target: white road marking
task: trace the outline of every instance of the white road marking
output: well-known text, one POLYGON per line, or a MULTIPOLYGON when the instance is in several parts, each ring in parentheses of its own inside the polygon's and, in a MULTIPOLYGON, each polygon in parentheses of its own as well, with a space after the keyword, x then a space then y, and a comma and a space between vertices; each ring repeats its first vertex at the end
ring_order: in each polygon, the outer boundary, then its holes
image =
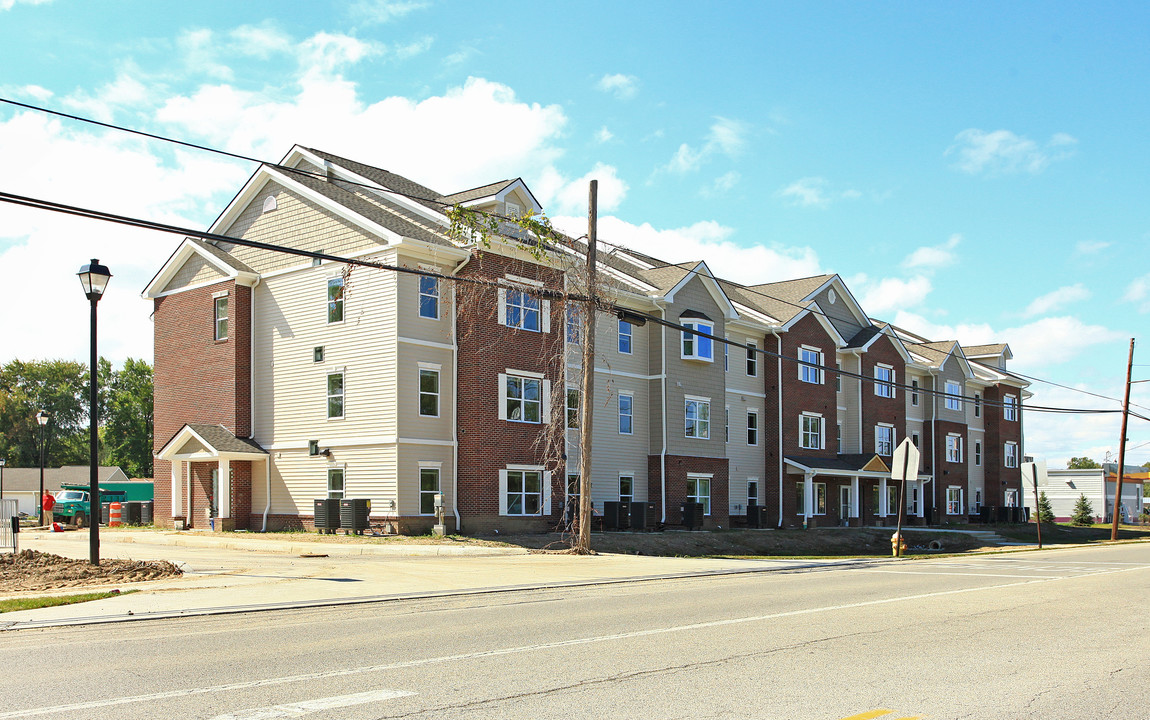
POLYGON ((277 720, 302 716, 314 712, 394 699, 400 697, 415 695, 415 692, 383 689, 346 695, 321 698, 293 703, 249 709, 217 716, 211 720, 277 720))
MULTIPOLYGON (((1071 579, 1067 577, 1043 577, 1017 582, 916 594, 760 615, 696 623, 506 648, 402 661, 392 663, 271 678, 235 683, 97 700, 71 704, 24 709, 0 713, 0 720, 79 711, 175 698, 180 698, 331 678, 390 671, 439 664, 497 657, 605 642, 699 630, 903 602, 994 590, 1071 579)), ((1095 574, 1113 574, 1150 569, 1150 564, 1101 572, 1095 574)))
POLYGON ((857 572, 872 573, 897 574, 918 575, 931 575, 973 577, 1021 578, 1042 579, 1064 579, 1065 576, 1033 575, 1016 575, 1000 573, 951 572, 939 571, 928 571, 881 569, 861 569, 857 572))

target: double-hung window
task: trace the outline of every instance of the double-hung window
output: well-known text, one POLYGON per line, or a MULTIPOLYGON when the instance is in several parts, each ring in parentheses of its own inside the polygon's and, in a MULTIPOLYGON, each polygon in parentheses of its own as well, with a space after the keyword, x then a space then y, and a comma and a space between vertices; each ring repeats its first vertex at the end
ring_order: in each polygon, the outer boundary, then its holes
POLYGON ((618 397, 619 421, 619 434, 633 434, 633 420, 634 410, 633 406, 634 400, 633 395, 624 393, 620 393, 618 397))
POLYGON ((875 427, 875 454, 882 456, 891 456, 893 453, 895 437, 895 431, 893 426, 884 424, 880 424, 875 427))
POLYGON ((1004 395, 1003 415, 1005 421, 1016 421, 1018 405, 1016 396, 1010 395, 1004 395))
POLYGON ((749 478, 747 482, 747 502, 748 506, 754 505, 758 505, 759 496, 758 493, 758 479, 749 478))
POLYGON ((505 405, 506 419, 513 422, 540 423, 542 416, 543 381, 542 379, 507 375, 505 386, 505 405))
POLYGON ((506 294, 505 317, 507 326, 520 329, 537 332, 541 330, 540 317, 540 299, 518 289, 512 288, 506 288, 506 294))
POLYGON ((1018 467, 1018 447, 1016 442, 1006 442, 1004 448, 1004 463, 1006 468, 1014 468, 1018 467))
MULTIPOLYGON (((826 484, 817 482, 812 484, 813 493, 812 500, 812 515, 825 515, 827 506, 826 501, 826 484)), ((797 514, 802 515, 806 514, 805 482, 796 482, 797 510, 797 514)))
POLYGON ((759 439, 758 410, 748 410, 747 415, 747 445, 754 446, 758 445, 759 439))
POLYGON ((420 494, 419 498, 420 506, 420 514, 425 515, 431 515, 435 514, 435 495, 440 492, 440 472, 439 468, 431 467, 420 467, 420 494))
POLYGON ((419 368, 419 414, 422 416, 439 417, 439 370, 430 368, 419 368))
POLYGON ((687 495, 686 500, 690 503, 698 503, 704 506, 704 515, 708 517, 711 513, 711 476, 695 476, 689 474, 687 478, 687 495))
POLYGON ((919 406, 919 381, 915 379, 911 381, 911 406, 919 406))
POLYGON ((438 279, 433 277, 420 276, 419 281, 419 316, 424 318, 433 319, 438 319, 439 315, 439 294, 438 279))
POLYGON ((327 497, 330 499, 341 499, 345 496, 344 489, 344 472, 343 468, 329 468, 327 472, 327 497))
POLYGON ((752 377, 757 377, 757 349, 755 343, 748 343, 746 351, 746 375, 752 377))
POLYGON ((575 305, 568 305, 566 312, 566 340, 570 343, 579 343, 582 332, 583 316, 583 311, 582 307, 575 305))
POLYGON ((344 307, 345 285, 344 280, 341 276, 337 278, 330 278, 327 283, 327 323, 338 323, 343 321, 344 317, 344 307))
POLYGON ((980 393, 974 393, 974 405, 973 409, 974 413, 974 417, 978 418, 981 417, 981 412, 982 406, 980 393))
POLYGON ((945 408, 951 410, 962 410, 962 387, 959 383, 951 381, 946 381, 945 386, 945 408))
POLYGON ((543 471, 531 470, 506 470, 506 477, 507 486, 506 495, 507 515, 541 515, 543 510, 543 471))
POLYGON ((681 323, 685 329, 682 333, 681 358, 686 359, 701 360, 709 362, 713 360, 713 343, 711 338, 701 335, 696 335, 692 330, 710 335, 713 331, 713 325, 703 322, 693 321, 689 322, 685 321, 681 323))
POLYGON ((228 325, 229 307, 228 298, 226 295, 214 299, 214 340, 221 341, 228 339, 228 325))
POLYGON ((818 450, 823 448, 823 417, 817 414, 803 413, 800 417, 800 430, 799 443, 801 448, 818 450))
POLYGON ((709 399, 687 397, 685 401, 685 437, 689 438, 704 439, 709 439, 709 399))
POLYGON ((946 515, 959 515, 963 514, 963 496, 962 488, 957 486, 949 486, 946 492, 946 515))
POLYGON ((954 463, 961 463, 963 460, 962 445, 962 437, 955 434, 948 434, 946 438, 946 461, 954 463))
POLYGON ((974 441, 974 462, 975 466, 982 466, 982 445, 981 441, 974 441))
POLYGON ((883 365, 876 365, 874 372, 875 379, 874 390, 874 394, 881 397, 890 398, 895 397, 894 382, 894 371, 892 367, 883 365))
POLYGON ((345 379, 343 371, 331 372, 327 374, 327 418, 340 418, 344 417, 345 393, 344 381, 345 379))
POLYGON ((815 384, 823 384, 823 373, 822 369, 823 355, 821 351, 816 348, 812 348, 804 346, 799 349, 799 379, 804 382, 815 384))
POLYGON ((628 322, 624 320, 618 320, 618 349, 621 354, 632 354, 633 326, 628 322))
POLYGON ((631 475, 620 475, 619 480, 619 498, 621 502, 629 502, 633 501, 634 495, 634 477, 631 475))
POLYGON ((569 428, 577 428, 579 424, 579 392, 576 388, 566 388, 566 426, 569 428))

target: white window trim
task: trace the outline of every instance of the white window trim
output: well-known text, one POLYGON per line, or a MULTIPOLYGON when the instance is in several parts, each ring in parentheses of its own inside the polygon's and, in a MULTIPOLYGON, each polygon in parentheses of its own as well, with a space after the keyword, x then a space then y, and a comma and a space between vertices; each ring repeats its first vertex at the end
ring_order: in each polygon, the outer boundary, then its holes
POLYGON ((499 470, 499 500, 500 504, 499 515, 509 517, 546 517, 551 515, 551 471, 546 471, 542 465, 525 465, 509 464, 503 469, 499 470), (509 515, 508 510, 508 473, 513 471, 530 472, 540 472, 542 476, 541 494, 542 492, 542 514, 521 514, 509 515))
MULTIPOLYGON (((708 337, 702 337, 683 329, 680 340, 681 359, 705 362, 714 362, 714 348, 716 341, 708 337), (704 356, 699 353, 700 340, 704 340, 710 343, 710 356, 704 356), (692 345, 692 353, 688 354, 685 346, 689 339, 692 345)), ((714 324, 706 321, 697 320, 692 318, 687 321, 681 321, 680 324, 696 331, 710 335, 714 335, 714 324)))
POLYGON ((340 273, 326 278, 324 283, 325 295, 324 311, 327 325, 338 325, 346 322, 347 314, 346 289, 346 281, 340 273), (333 281, 339 281, 340 285, 344 290, 341 294, 340 298, 336 301, 340 308, 340 319, 336 320, 331 320, 331 309, 330 288, 333 281))
POLYGON ((221 294, 217 293, 213 295, 213 337, 216 342, 221 342, 225 341, 229 338, 230 328, 230 314, 231 306, 227 291, 225 291, 221 294), (222 299, 225 305, 225 313, 221 316, 219 312, 219 304, 222 299), (221 337, 219 330, 221 320, 223 320, 226 329, 221 337))
POLYGON ((948 433, 945 442, 945 453, 946 461, 952 463, 963 463, 963 436, 953 433, 948 433), (953 439, 954 458, 951 453, 952 445, 951 440, 953 439))
POLYGON ((820 414, 808 412, 802 412, 799 418, 799 445, 800 449, 819 450, 824 449, 825 445, 825 418, 820 414), (803 427, 803 421, 807 418, 818 419, 819 423, 818 440, 818 447, 811 447, 803 444, 805 433, 803 427))
POLYGON ((875 365, 874 372, 875 381, 873 391, 876 396, 887 398, 895 398, 897 394, 895 386, 896 376, 894 367, 890 365, 880 363, 875 365), (880 379, 880 370, 886 370, 890 372, 890 379, 880 379))
POLYGON ((974 465, 979 468, 982 464, 982 445, 981 441, 976 440, 973 444, 974 448, 974 465))
POLYGON ((1018 468, 1018 443, 1011 441, 1007 441, 1004 445, 1004 466, 1008 468, 1018 468))
MULTIPOLYGON (((498 416, 500 420, 511 422, 534 425, 543 425, 550 422, 550 384, 541 373, 530 372, 508 369, 505 373, 498 373, 498 416), (538 422, 525 420, 515 420, 508 417, 507 410, 507 381, 509 377, 514 377, 524 380, 538 380, 540 384, 540 418, 538 422)), ((566 402, 564 397, 564 408, 566 402)))
POLYGON ((758 408, 747 408, 747 423, 748 433, 747 442, 748 446, 758 446, 761 433, 761 429, 759 421, 760 417, 760 413, 758 408), (755 442, 750 442, 751 422, 751 417, 755 418, 754 430, 755 434, 755 442))
POLYGON ((944 407, 948 410, 961 411, 963 407, 962 402, 963 389, 961 384, 951 381, 945 381, 944 407))
MULTIPOLYGON (((704 512, 704 516, 710 516, 712 505, 713 473, 687 473, 687 481, 696 480, 696 490, 698 487, 697 480, 707 480, 707 491, 704 512)), ((686 498, 689 502, 691 496, 687 494, 686 498)), ((696 502, 700 496, 696 495, 696 502)))
POLYGON ((325 371, 325 415, 329 421, 340 420, 344 419, 347 415, 347 380, 345 368, 333 368, 325 371), (330 400, 336 395, 331 395, 328 389, 328 378, 334 375, 340 375, 342 379, 339 397, 341 398, 341 414, 337 416, 330 415, 330 400))
POLYGON ((441 319, 440 306, 441 297, 438 278, 423 276, 419 276, 418 281, 418 299, 417 314, 419 318, 437 320, 441 319), (435 316, 423 315, 423 297, 429 297, 434 298, 435 316), (434 294, 424 292, 422 283, 426 280, 430 280, 434 282, 434 294))
POLYGON ((618 494, 621 502, 625 496, 630 499, 628 501, 633 502, 635 495, 635 474, 631 472, 621 472, 619 475, 618 494), (622 495, 622 478, 630 478, 631 482, 631 494, 627 496, 622 495))
POLYGON ((952 485, 947 487, 946 491, 946 515, 962 515, 965 509, 963 487, 952 485), (952 500, 952 491, 957 495, 957 499, 952 500), (955 513, 951 511, 952 505, 958 509, 955 513))
POLYGON ((633 354, 634 340, 634 326, 624 320, 618 320, 618 337, 617 348, 620 354, 625 354, 629 355, 633 354), (628 349, 623 351, 623 337, 627 338, 628 349), (623 332, 625 325, 627 332, 623 332))
POLYGON ((427 493, 422 488, 422 474, 424 470, 435 470, 437 473, 438 489, 435 494, 443 494, 442 462, 422 461, 418 461, 418 472, 419 488, 418 492, 419 498, 418 515, 423 516, 435 516, 434 508, 431 513, 422 513, 422 501, 423 495, 427 493))
POLYGON ((823 362, 824 356, 821 348, 805 345, 800 345, 798 352, 798 377, 800 381, 810 384, 824 384, 823 362), (816 361, 813 363, 803 359, 803 355, 804 351, 816 353, 816 361), (815 381, 807 380, 804 376, 804 371, 808 370, 814 373, 815 381))
POLYGON ((441 366, 437 364, 428 363, 418 362, 417 413, 420 417, 432 417, 437 418, 441 416, 440 412, 442 397, 441 389, 442 377, 441 366), (433 393, 425 392, 422 387, 422 378, 424 372, 430 372, 435 373, 436 379, 436 391, 433 393), (435 405, 437 411, 433 414, 427 414, 423 413, 422 402, 424 395, 434 395, 436 399, 435 405))
POLYGON ((635 418, 634 407, 634 394, 630 392, 619 392, 617 405, 618 409, 618 421, 617 426, 619 434, 626 435, 633 435, 635 418), (630 399, 630 412, 624 416, 622 402, 624 397, 630 399), (627 416, 630 420, 630 430, 625 432, 622 428, 622 419, 627 416))
POLYGON ((757 345, 753 342, 747 342, 747 355, 746 368, 748 377, 758 377, 758 366, 757 345))
MULTIPOLYGON (((827 512, 826 482, 812 482, 811 484, 813 493, 811 505, 812 509, 812 516, 825 516, 827 512), (818 512, 818 499, 820 492, 820 488, 823 496, 823 512, 818 512)), ((805 496, 800 503, 796 515, 805 516, 805 496)), ((805 494, 805 481, 796 481, 796 486, 802 488, 805 494)))
POLYGON ((911 405, 916 407, 920 405, 919 394, 921 387, 918 379, 911 379, 911 405))
POLYGON ((331 486, 331 473, 334 471, 340 471, 342 478, 342 485, 341 494, 338 499, 349 498, 347 490, 348 478, 346 464, 336 464, 325 467, 325 497, 329 499, 333 499, 331 486))
POLYGON ((878 423, 875 427, 875 454, 885 457, 893 456, 893 452, 896 446, 896 430, 893 424, 885 423, 878 423), (879 430, 889 430, 890 439, 889 446, 889 452, 884 453, 880 451, 879 430))
MULTIPOLYGON (((710 440, 710 435, 711 418, 710 415, 710 399, 688 395, 684 397, 684 437, 690 439, 710 440), (692 403, 706 406, 706 435, 695 434, 687 434, 686 421, 687 423, 687 406, 692 403)), ((701 421, 699 415, 698 409, 696 409, 695 429, 697 434, 701 421)))
POLYGON ((1017 400, 1017 396, 1008 394, 1004 395, 1003 414, 1004 420, 1013 422, 1017 421, 1018 405, 1017 400))
MULTIPOLYGON (((509 328, 531 332, 550 333, 550 301, 531 294, 532 290, 543 286, 542 282, 529 280, 515 276, 509 275, 504 279, 500 279, 499 283, 509 287, 500 287, 497 292, 498 298, 497 316, 499 324, 509 328), (539 328, 534 330, 518 325, 509 325, 507 319, 508 297, 508 290, 512 290, 529 295, 539 301, 539 328), (510 281, 514 281, 514 286, 510 281)), ((526 316, 521 314, 521 320, 526 316)))

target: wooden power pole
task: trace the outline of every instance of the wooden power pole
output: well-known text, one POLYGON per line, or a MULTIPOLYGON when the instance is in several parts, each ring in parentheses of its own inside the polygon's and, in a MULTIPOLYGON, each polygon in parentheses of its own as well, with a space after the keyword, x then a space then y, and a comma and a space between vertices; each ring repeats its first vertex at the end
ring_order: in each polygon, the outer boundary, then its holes
POLYGON ((589 190, 587 271, 587 304, 585 309, 582 362, 582 378, 579 410, 580 420, 579 512, 576 552, 580 554, 590 553, 592 446, 592 414, 593 408, 596 312, 597 212, 597 180, 591 180, 589 190))
MULTIPOLYGON (((1113 507, 1111 540, 1117 540, 1117 536, 1119 524, 1119 510, 1123 481, 1127 426, 1129 411, 1129 406, 1135 339, 1131 338, 1130 343, 1123 408, 1115 492, 1113 507)), ((1105 476, 1103 482, 1105 486, 1105 476)))

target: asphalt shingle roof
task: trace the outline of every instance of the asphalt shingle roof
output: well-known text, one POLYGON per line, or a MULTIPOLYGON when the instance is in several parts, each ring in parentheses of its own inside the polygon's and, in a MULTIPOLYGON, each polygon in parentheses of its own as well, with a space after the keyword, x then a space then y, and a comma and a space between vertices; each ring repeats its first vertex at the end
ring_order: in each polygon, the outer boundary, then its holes
POLYGON ((203 439, 213 448, 219 452, 256 453, 267 454, 266 450, 259 446, 255 441, 238 437, 221 425, 201 424, 190 424, 186 425, 203 439))
POLYGON ((496 194, 509 185, 515 182, 514 180, 502 180, 497 182, 445 196, 442 199, 449 204, 459 204, 468 202, 477 199, 491 196, 496 194))
POLYGON ((359 175, 409 198, 437 212, 443 212, 445 199, 443 195, 407 178, 383 169, 338 156, 328 152, 312 148, 305 148, 317 156, 341 166, 359 175))

